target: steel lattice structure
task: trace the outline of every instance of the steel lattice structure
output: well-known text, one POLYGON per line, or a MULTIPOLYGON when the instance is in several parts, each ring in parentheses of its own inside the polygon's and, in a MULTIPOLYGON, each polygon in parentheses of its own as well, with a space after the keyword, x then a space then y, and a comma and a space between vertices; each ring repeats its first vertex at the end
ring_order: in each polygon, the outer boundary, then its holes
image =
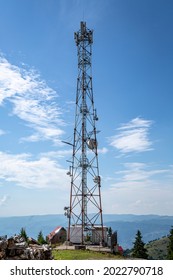
POLYGON ((74 34, 78 56, 78 74, 77 81, 76 104, 75 120, 72 161, 69 172, 68 173, 71 177, 70 206, 68 210, 69 225, 68 226, 68 239, 69 241, 73 240, 73 235, 77 235, 81 244, 85 243, 86 238, 92 235, 93 230, 100 229, 100 242, 104 240, 101 198, 101 194, 100 189, 101 185, 101 181, 99 173, 98 160, 97 136, 96 123, 98 119, 95 107, 94 106, 93 92, 92 79, 92 75, 91 71, 92 65, 91 59, 92 55, 93 31, 88 29, 85 22, 81 22, 80 30, 74 34))

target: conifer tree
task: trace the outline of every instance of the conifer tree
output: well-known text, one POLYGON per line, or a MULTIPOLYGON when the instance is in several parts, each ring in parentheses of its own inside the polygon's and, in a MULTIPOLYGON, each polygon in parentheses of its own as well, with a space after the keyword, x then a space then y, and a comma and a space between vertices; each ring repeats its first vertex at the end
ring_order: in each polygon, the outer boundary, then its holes
POLYGON ((168 252, 167 259, 169 260, 173 260, 173 226, 170 231, 170 234, 168 238, 169 238, 168 252))
POLYGON ((25 228, 22 227, 20 231, 20 236, 24 238, 26 242, 27 240, 28 242, 28 238, 25 228))
POLYGON ((44 238, 42 231, 40 231, 38 235, 38 236, 37 240, 39 244, 46 244, 47 243, 45 239, 44 238))
POLYGON ((145 246, 145 244, 142 240, 142 236, 140 231, 138 229, 136 236, 135 242, 134 243, 133 242, 134 246, 132 249, 132 256, 136 258, 148 259, 146 258, 148 258, 147 249, 143 246, 145 246))
POLYGON ((111 236, 112 236, 112 228, 110 226, 108 229, 108 235, 111 236))

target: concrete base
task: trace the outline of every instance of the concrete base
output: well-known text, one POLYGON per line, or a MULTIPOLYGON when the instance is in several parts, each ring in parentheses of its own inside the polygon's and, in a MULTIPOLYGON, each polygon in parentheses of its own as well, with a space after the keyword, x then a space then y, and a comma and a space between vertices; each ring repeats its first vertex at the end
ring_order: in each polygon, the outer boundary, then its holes
POLYGON ((81 249, 85 250, 86 249, 86 245, 75 245, 75 250, 83 250, 81 249))
POLYGON ((64 244, 66 246, 73 246, 73 243, 69 241, 65 241, 64 244))

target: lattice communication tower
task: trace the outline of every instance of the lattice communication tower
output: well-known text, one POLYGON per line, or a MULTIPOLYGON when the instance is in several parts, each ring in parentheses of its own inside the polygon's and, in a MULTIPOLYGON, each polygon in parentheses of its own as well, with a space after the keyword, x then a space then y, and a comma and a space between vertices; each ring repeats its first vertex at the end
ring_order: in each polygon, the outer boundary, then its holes
POLYGON ((98 157, 98 149, 96 123, 98 119, 95 107, 94 106, 93 92, 92 79, 92 75, 91 71, 92 65, 91 59, 92 55, 93 31, 86 27, 86 22, 81 22, 79 31, 74 33, 74 36, 77 48, 78 60, 78 74, 77 81, 76 104, 75 121, 73 145, 73 151, 71 165, 68 173, 71 178, 70 205, 69 207, 65 207, 66 213, 69 219, 68 230, 68 241, 72 241, 77 240, 78 243, 85 244, 86 240, 92 237, 93 243, 93 232, 95 233, 94 236, 98 233, 97 241, 99 238, 102 243, 104 238, 101 197, 101 179, 99 174, 98 157))

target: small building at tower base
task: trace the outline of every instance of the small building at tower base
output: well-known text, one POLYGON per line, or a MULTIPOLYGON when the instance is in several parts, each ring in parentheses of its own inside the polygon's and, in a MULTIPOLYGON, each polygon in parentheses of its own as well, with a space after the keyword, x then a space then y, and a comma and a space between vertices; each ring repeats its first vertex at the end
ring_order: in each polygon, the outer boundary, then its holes
MULTIPOLYGON (((102 226, 95 226, 89 230, 89 232, 87 228, 86 234, 83 239, 84 239, 84 244, 97 245, 107 245, 108 239, 108 229, 106 226, 100 227, 102 226), (104 238, 102 241, 102 229, 104 238)), ((82 244, 82 226, 78 225, 75 225, 70 227, 70 242, 73 244, 82 244)))

